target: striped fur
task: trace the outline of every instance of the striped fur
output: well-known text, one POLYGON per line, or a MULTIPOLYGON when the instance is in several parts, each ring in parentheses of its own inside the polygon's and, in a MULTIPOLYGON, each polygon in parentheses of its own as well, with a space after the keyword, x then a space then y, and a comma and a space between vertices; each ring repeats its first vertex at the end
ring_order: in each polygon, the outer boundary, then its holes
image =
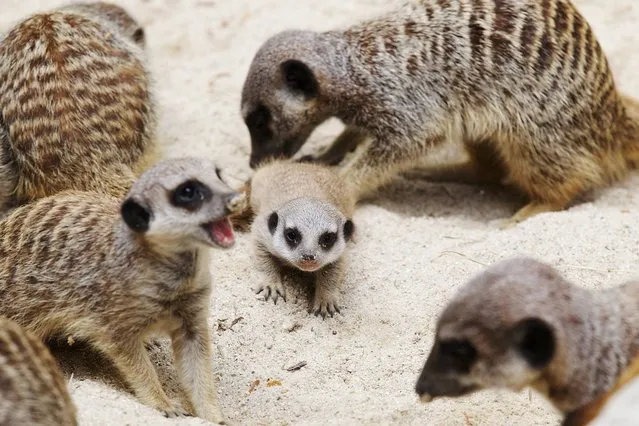
POLYGON ((41 339, 70 336, 89 343, 111 360, 140 401, 170 416, 186 414, 185 408, 167 398, 145 349, 145 341, 155 335, 171 337, 179 380, 195 415, 216 422, 222 421, 223 417, 218 404, 211 364, 212 360, 208 321, 211 290, 210 259, 208 247, 214 245, 209 229, 233 209, 228 198, 236 194, 217 177, 215 163, 194 158, 183 158, 160 162, 142 174, 125 197, 120 199, 96 192, 66 191, 16 208, 0 221, 0 314, 15 321, 41 339), (174 194, 182 185, 195 179, 207 187, 207 195, 198 209, 186 210, 173 204, 174 194), (146 227, 132 229, 125 217, 124 208, 133 205, 127 217, 146 216, 146 227))
MULTIPOLYGON (((492 180, 511 185, 528 196, 531 202, 512 218, 511 224, 542 211, 562 210, 583 192, 621 180, 636 165, 639 151, 639 120, 625 108, 633 101, 618 94, 607 59, 589 24, 568 0, 412 0, 385 15, 344 29, 326 32, 286 31, 267 40, 254 57, 243 91, 242 110, 252 135, 252 164, 272 156, 292 156, 319 123, 332 116, 340 118, 348 127, 368 135, 367 142, 342 172, 364 198, 398 174, 419 165, 433 147, 451 140, 465 142, 470 158, 468 162, 433 171, 435 176, 456 176, 473 182, 492 180), (299 79, 287 80, 284 62, 295 59, 306 66, 310 72, 303 81, 314 80, 319 88, 302 99, 292 87, 299 79), (267 126, 251 119, 259 107, 270 112, 267 126)), ((344 151, 353 149, 349 139, 344 151)))
POLYGON ((36 14, 17 24, 0 43, 0 133, 6 133, 7 140, 0 146, 1 155, 10 158, 9 165, 0 166, 0 206, 21 204, 66 190, 95 190, 123 197, 135 178, 134 170, 150 147, 155 123, 150 87, 150 77, 147 71, 142 46, 144 41, 142 28, 119 7, 103 3, 73 4, 53 12, 36 14))
POLYGON ((0 425, 67 426, 77 426, 76 408, 68 392, 66 381, 57 363, 45 345, 33 335, 25 330, 13 321, 0 317, 0 425))

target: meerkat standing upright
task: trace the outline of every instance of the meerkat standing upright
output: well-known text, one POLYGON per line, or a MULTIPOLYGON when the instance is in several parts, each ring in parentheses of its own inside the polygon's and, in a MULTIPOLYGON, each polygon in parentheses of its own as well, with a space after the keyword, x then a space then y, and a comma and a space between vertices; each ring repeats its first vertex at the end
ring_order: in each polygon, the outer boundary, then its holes
POLYGON ((619 94, 606 57, 589 24, 569 0, 414 0, 385 15, 344 29, 324 32, 286 31, 269 38, 254 56, 242 92, 242 113, 250 133, 252 148, 250 164, 254 167, 266 158, 295 155, 315 127, 330 117, 337 117, 347 125, 346 132, 330 150, 326 161, 334 162, 358 144, 364 146, 343 169, 343 179, 354 185, 361 199, 399 173, 417 166, 435 147, 449 140, 463 140, 470 158, 468 162, 440 171, 442 175, 458 175, 460 180, 505 182, 524 192, 531 200, 508 220, 511 225, 538 213, 565 209, 580 193, 618 181, 639 164, 639 117, 628 113, 626 104, 635 102, 619 94))
POLYGON ((163 390, 143 344, 150 335, 159 334, 170 335, 179 379, 193 406, 196 415, 215 422, 223 421, 214 384, 208 319, 211 290, 208 247, 230 248, 234 243, 234 234, 227 216, 242 206, 244 198, 219 179, 219 171, 212 162, 191 158, 180 158, 158 163, 140 176, 124 200, 96 192, 68 191, 14 209, 0 223, 0 314, 12 319, 42 339, 70 334, 93 345, 111 359, 140 401, 172 416, 184 413, 183 409, 171 402, 163 390))
POLYGON ((256 287, 255 291, 264 295, 265 300, 272 298, 275 303, 281 297, 286 300, 286 291, 282 283, 282 268, 292 268, 312 274, 315 282, 315 291, 312 310, 316 314, 325 317, 340 311, 339 300, 344 268, 344 252, 353 235, 354 227, 352 219, 355 203, 354 197, 340 180, 336 172, 327 166, 275 161, 261 166, 252 177, 249 184, 249 200, 250 208, 256 216, 251 228, 258 267, 265 274, 265 281, 256 287))
POLYGON ((516 391, 530 385, 550 400, 568 419, 611 389, 632 360, 639 356, 639 281, 629 282, 611 289, 592 291, 572 285, 550 266, 530 258, 513 258, 493 265, 463 286, 441 314, 437 323, 435 341, 416 385, 416 391, 425 403, 437 397, 457 397, 488 388, 506 388, 516 391))
POLYGON ((76 408, 69 394, 66 382, 57 362, 44 344, 33 335, 13 321, 0 317, 0 384, 0 425, 22 425, 45 426, 51 425, 66 426, 77 426, 76 408))
POLYGON ((119 197, 126 194, 136 175, 152 161, 152 141, 155 125, 154 107, 150 87, 150 76, 146 68, 144 54, 145 37, 143 28, 120 7, 107 3, 95 2, 72 4, 50 12, 33 15, 14 26, 0 42, 0 211, 69 189, 102 191, 119 197))

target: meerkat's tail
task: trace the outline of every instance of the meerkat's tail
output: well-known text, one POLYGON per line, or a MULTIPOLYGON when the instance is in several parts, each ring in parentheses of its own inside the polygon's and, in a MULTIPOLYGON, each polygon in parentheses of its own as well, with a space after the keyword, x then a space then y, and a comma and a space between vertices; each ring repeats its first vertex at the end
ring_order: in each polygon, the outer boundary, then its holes
POLYGON ((621 94, 621 100, 625 110, 624 124, 620 136, 622 138, 624 145, 624 155, 630 169, 639 169, 639 100, 629 96, 621 94))

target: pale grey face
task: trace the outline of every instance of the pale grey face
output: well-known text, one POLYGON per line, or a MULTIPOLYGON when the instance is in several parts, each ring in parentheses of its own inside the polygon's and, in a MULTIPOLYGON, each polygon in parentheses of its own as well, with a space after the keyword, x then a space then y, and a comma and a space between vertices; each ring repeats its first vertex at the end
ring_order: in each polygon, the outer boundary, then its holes
POLYGON ((268 229, 272 237, 271 251, 273 255, 290 265, 304 271, 311 272, 316 271, 336 261, 342 254, 353 232, 353 222, 342 215, 333 206, 317 200, 305 199, 297 199, 265 217, 268 229))
POLYGON ((233 246, 235 241, 232 227, 228 217, 243 207, 245 197, 232 189, 221 179, 220 170, 211 162, 194 158, 182 158, 165 161, 155 166, 142 175, 134 185, 122 206, 121 212, 124 221, 134 231, 143 235, 146 240, 168 248, 176 246, 187 249, 197 246, 216 246, 227 248, 233 246))

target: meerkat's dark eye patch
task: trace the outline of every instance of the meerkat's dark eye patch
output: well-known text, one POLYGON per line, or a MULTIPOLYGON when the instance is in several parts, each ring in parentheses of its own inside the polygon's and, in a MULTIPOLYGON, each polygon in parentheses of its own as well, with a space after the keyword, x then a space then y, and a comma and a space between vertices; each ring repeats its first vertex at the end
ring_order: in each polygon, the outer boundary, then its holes
POLYGON ((133 199, 129 198, 121 205, 121 216, 129 228, 136 232, 145 233, 149 228, 150 216, 151 216, 149 211, 133 199))
POLYGON ((521 321, 514 327, 514 339, 516 347, 532 368, 539 369, 544 368, 553 358, 555 351, 555 340, 553 331, 545 321, 535 318, 529 318, 521 321))
POLYGON ((212 198, 212 192, 207 186, 196 180, 188 180, 177 187, 173 191, 170 198, 172 204, 177 207, 183 208, 190 211, 194 211, 200 208, 204 203, 212 198))
POLYGON ((319 237, 319 241, 318 242, 321 248, 325 250, 329 250, 333 247, 337 240, 337 233, 333 232, 325 232, 319 237))
POLYGON ((268 109, 264 105, 260 104, 256 109, 247 116, 246 120, 246 124, 250 129, 259 130, 265 129, 268 125, 271 119, 271 115, 268 109))
POLYGON ((302 235, 301 234, 297 228, 287 228, 284 232, 284 236, 289 247, 293 248, 297 247, 300 243, 302 239, 302 235))
POLYGON ((281 71, 286 85, 291 91, 303 94, 306 99, 314 98, 318 95, 319 89, 319 85, 313 73, 309 67, 301 61, 295 60, 289 60, 281 63, 281 71))
POLYGON ((477 358, 477 352, 474 346, 467 339, 452 339, 439 342, 439 355, 441 364, 445 369, 463 373, 468 373, 472 365, 477 358))
POLYGON ((354 231, 354 226, 353 222, 349 219, 345 223, 343 227, 343 231, 345 240, 349 240, 352 236, 354 231))
POLYGON ((268 227, 271 234, 273 235, 277 227, 279 219, 278 215, 276 212, 272 212, 268 219, 268 227))

